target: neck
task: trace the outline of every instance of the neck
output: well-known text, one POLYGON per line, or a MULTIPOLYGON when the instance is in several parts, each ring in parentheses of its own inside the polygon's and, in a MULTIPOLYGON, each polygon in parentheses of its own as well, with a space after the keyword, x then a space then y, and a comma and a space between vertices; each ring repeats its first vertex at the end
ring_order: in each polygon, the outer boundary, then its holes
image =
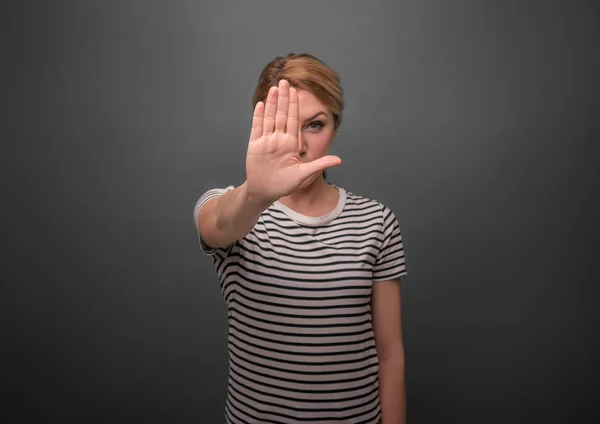
POLYGON ((308 186, 297 190, 291 194, 280 199, 280 202, 293 209, 302 210, 310 209, 316 205, 320 204, 333 187, 325 181, 322 176, 308 186))

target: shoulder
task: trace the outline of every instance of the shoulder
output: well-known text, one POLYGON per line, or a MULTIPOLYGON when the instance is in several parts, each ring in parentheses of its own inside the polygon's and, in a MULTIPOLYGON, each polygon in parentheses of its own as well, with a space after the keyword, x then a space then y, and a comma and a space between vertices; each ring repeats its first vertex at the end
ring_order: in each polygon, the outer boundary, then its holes
POLYGON ((344 189, 346 193, 346 204, 348 209, 351 209, 368 211, 368 210, 378 214, 380 217, 385 219, 388 215, 393 214, 392 210, 383 202, 377 199, 358 193, 352 191, 347 189, 344 189))
POLYGON ((400 223, 397 215, 389 205, 379 199, 358 193, 345 189, 346 193, 346 212, 348 217, 356 222, 360 222, 368 226, 373 229, 377 228, 377 231, 387 236, 393 233, 400 232, 400 223))
POLYGON ((194 223, 197 227, 197 222, 200 209, 207 202, 212 199, 221 196, 237 187, 231 185, 230 186, 222 187, 211 188, 204 191, 196 201, 193 210, 194 223))
POLYGON ((198 199, 196 200, 195 209, 197 209, 203 204, 207 201, 215 197, 221 196, 229 191, 234 190, 236 187, 232 185, 224 187, 215 187, 208 189, 202 193, 198 199))

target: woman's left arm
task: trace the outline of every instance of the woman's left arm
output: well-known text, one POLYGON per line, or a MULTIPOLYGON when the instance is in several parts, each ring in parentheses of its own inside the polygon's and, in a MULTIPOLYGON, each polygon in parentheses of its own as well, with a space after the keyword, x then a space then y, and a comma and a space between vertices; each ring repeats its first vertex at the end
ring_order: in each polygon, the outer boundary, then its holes
POLYGON ((402 337, 401 308, 401 297, 400 278, 387 281, 373 282, 371 300, 373 328, 379 364, 379 386, 382 417, 381 424, 406 424, 406 396, 404 348, 402 337))

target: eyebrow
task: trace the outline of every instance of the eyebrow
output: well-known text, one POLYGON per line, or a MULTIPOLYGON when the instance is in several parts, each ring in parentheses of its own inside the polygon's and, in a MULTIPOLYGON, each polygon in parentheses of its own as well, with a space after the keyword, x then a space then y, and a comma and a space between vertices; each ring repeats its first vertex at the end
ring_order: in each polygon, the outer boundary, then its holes
POLYGON ((304 120, 304 122, 306 122, 312 120, 321 115, 325 115, 327 118, 327 113, 324 111, 319 111, 312 116, 304 120))

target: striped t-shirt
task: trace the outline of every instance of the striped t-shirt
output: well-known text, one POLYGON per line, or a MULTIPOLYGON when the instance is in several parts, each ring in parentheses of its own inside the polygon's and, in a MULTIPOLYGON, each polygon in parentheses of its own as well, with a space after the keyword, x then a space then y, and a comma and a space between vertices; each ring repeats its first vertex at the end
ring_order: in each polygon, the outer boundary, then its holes
MULTIPOLYGON (((309 217, 296 212, 277 201, 262 213, 254 228, 243 238, 224 248, 214 249, 206 245, 200 236, 201 251, 212 257, 227 309, 229 372, 225 413, 226 421, 231 424, 270 423, 353 423, 376 424, 381 420, 378 385, 378 361, 371 319, 370 297, 372 284, 406 275, 405 256, 398 220, 392 211, 383 204, 337 187, 339 194, 338 206, 322 217, 309 217)), ((198 211, 206 201, 235 188, 209 190, 200 197, 194 209, 194 222, 197 223, 198 211)))

